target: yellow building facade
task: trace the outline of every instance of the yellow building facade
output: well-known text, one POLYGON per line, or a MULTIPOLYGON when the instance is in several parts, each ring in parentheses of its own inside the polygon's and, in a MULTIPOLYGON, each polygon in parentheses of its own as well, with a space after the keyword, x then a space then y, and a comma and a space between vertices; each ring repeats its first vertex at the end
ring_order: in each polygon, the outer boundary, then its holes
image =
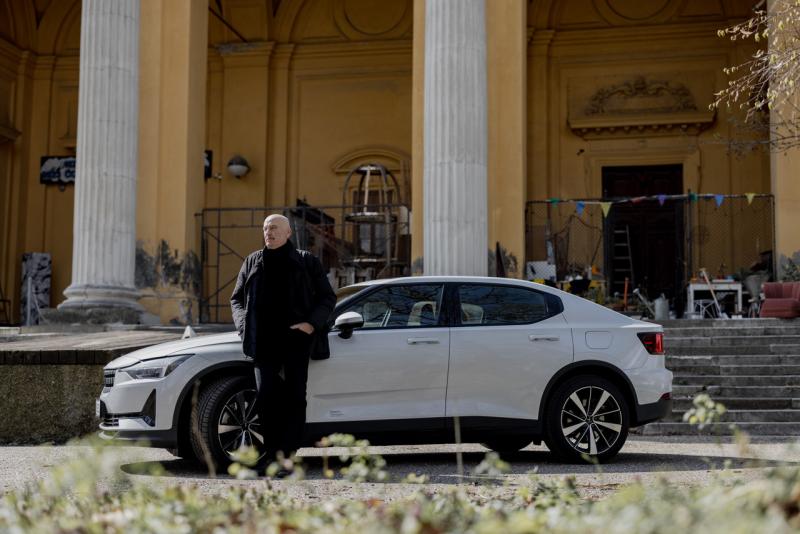
MULTIPOLYGON (((399 181, 393 198, 410 207, 410 265, 423 256, 425 0, 140 0, 138 168, 136 208, 137 280, 141 304, 163 322, 197 322, 201 295, 217 294, 227 300, 225 284, 239 269, 241 255, 259 246, 260 230, 248 221, 261 208, 295 206, 298 199, 319 207, 340 205, 357 193, 343 190, 348 172, 363 162, 382 163, 399 181), (249 229, 229 232, 224 244, 200 235, 223 212, 231 225, 249 229), (236 154, 245 158, 251 170, 239 179, 227 172, 227 162, 236 154), (203 177, 205 152, 211 153, 210 178, 203 177)), ((525 262, 546 259, 541 245, 531 242, 531 224, 526 219, 526 203, 537 199, 603 199, 610 170, 626 167, 676 169, 671 179, 678 192, 731 195, 751 193, 776 193, 776 254, 791 257, 800 247, 795 220, 800 191, 788 158, 761 151, 733 152, 726 141, 738 135, 727 110, 709 111, 714 92, 726 84, 723 67, 744 61, 754 50, 751 44, 718 38, 717 30, 749 16, 753 0, 485 0, 487 74, 488 158, 487 238, 492 252, 496 245, 516 261, 508 264, 510 276, 525 276, 525 262)), ((72 276, 74 187, 40 184, 40 158, 76 154, 81 20, 81 0, 0 0, 0 286, 9 302, 10 322, 19 322, 20 262, 24 252, 48 252, 52 258, 51 307, 59 304, 72 276)), ((758 249, 742 251, 732 222, 718 257, 710 258, 708 267, 744 265, 758 258, 758 249)), ((591 224, 602 226, 603 218, 598 210, 586 214, 591 224)), ((575 237, 572 246, 596 247, 575 237)), ((224 311, 215 320, 229 320, 224 311)))

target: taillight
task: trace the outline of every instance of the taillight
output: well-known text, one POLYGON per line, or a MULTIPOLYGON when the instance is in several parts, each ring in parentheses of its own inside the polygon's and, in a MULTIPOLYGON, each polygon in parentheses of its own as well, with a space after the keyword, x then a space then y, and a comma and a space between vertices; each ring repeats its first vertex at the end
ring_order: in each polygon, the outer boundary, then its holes
POLYGON ((664 355, 663 334, 662 332, 655 333, 651 333, 639 333, 638 336, 648 353, 651 354, 664 355))

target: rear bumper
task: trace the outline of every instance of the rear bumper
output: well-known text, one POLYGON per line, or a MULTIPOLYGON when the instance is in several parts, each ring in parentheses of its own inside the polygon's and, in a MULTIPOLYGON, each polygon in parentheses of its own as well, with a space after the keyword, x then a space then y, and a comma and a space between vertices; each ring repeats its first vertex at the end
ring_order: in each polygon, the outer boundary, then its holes
POLYGON ((122 445, 136 445, 170 449, 177 448, 177 432, 174 428, 167 430, 127 430, 114 431, 104 430, 99 433, 99 438, 109 441, 115 442, 122 445))
POLYGON ((664 397, 654 403, 644 404, 637 404, 636 409, 636 421, 632 422, 631 426, 634 427, 639 426, 665 417, 672 412, 672 397, 665 394, 666 398, 664 397))

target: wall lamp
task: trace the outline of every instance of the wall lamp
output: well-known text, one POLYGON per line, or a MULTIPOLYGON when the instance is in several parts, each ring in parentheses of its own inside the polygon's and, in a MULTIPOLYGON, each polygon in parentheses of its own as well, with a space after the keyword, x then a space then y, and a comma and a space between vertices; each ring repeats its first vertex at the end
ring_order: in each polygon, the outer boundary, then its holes
POLYGON ((245 158, 239 155, 234 155, 229 161, 227 165, 227 169, 230 174, 237 178, 241 178, 247 174, 250 170, 249 164, 245 158))

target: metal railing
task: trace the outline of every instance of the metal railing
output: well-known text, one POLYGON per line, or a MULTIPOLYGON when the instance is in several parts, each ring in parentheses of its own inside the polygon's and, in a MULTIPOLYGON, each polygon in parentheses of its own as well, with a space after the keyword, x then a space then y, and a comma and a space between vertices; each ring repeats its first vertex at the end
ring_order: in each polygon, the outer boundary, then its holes
POLYGON ((230 297, 243 261, 252 252, 264 247, 262 222, 269 214, 280 213, 289 218, 292 230, 292 240, 298 248, 309 250, 320 259, 334 287, 371 279, 405 275, 409 273, 410 257, 410 243, 407 205, 399 204, 373 204, 369 206, 370 214, 381 213, 380 222, 374 217, 364 220, 351 216, 363 209, 363 205, 310 206, 301 203, 297 206, 210 208, 204 209, 199 215, 202 278, 200 302, 200 322, 230 322, 230 297))
POLYGON ((528 277, 545 278, 551 273, 556 280, 588 275, 605 280, 607 297, 622 290, 625 278, 629 278, 630 290, 637 287, 652 298, 662 293, 681 299, 687 282, 703 267, 714 276, 731 276, 740 280, 758 270, 774 277, 774 198, 771 194, 731 195, 688 194, 626 199, 584 199, 529 201, 526 206, 526 252, 528 277))

